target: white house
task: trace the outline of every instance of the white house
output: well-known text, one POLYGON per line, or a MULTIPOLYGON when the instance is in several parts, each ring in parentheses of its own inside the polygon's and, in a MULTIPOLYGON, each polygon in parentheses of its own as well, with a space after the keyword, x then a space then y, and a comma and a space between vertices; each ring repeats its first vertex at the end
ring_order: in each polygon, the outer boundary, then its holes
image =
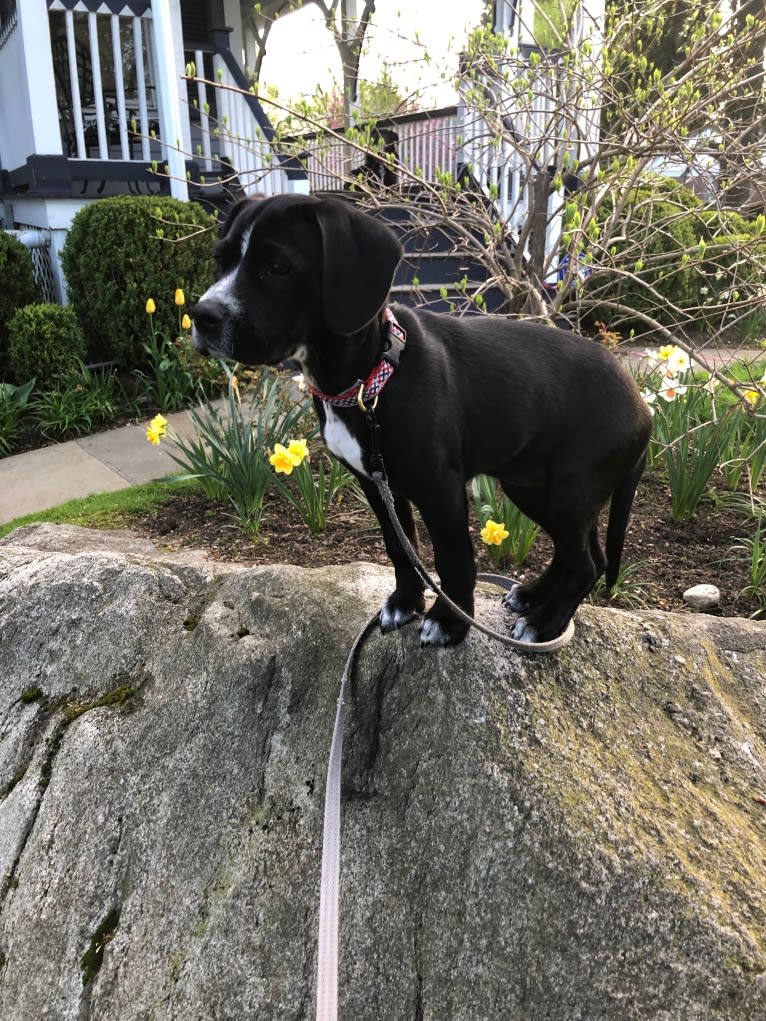
MULTIPOLYGON (((109 194, 161 192, 183 198, 205 195, 218 178, 235 174, 244 192, 272 193, 332 186, 358 153, 317 141, 299 158, 273 146, 273 131, 243 72, 243 58, 251 40, 237 0, 0 0, 0 194, 3 228, 16 231, 38 253, 37 266, 48 300, 67 300, 57 258, 73 216, 82 205, 109 194), (189 78, 206 78, 244 91, 214 88, 189 78)), ((512 218, 523 216, 523 165, 507 142, 501 149, 486 143, 487 125, 462 102, 452 109, 401 119, 396 126, 400 160, 428 179, 437 167, 457 173, 459 165, 469 163, 480 186, 497 200, 499 215, 513 208, 512 218)), ((559 11, 559 0, 498 0, 492 6, 496 30, 510 35, 521 53, 534 46, 535 7, 559 11)), ((604 0, 587 0, 588 18, 575 18, 574 30, 580 37, 593 32, 603 12, 604 0)), ((283 0, 265 0, 257 7, 266 18, 283 6, 283 0)), ((243 5, 252 14, 252 2, 243 5)))

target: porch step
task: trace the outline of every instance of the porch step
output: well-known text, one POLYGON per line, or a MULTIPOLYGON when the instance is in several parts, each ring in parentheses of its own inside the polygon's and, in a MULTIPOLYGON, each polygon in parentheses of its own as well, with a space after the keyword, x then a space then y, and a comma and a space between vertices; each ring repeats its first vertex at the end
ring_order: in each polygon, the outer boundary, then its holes
MULTIPOLYGON (((392 201, 365 211, 391 228, 400 240, 404 250, 403 258, 397 269, 392 289, 392 297, 399 302, 414 308, 425 307, 435 311, 465 313, 484 311, 503 312, 506 307, 506 297, 498 287, 490 287, 482 295, 485 304, 479 309, 464 292, 472 293, 487 280, 487 270, 479 260, 465 250, 464 234, 443 223, 429 225, 429 206, 426 193, 409 190, 403 202, 392 201)), ((361 192, 341 191, 316 191, 315 195, 361 205, 365 196, 361 192)), ((484 243, 476 234, 478 244, 484 243)))
MULTIPOLYGON (((481 261, 465 250, 465 240, 462 233, 450 228, 448 224, 428 225, 420 221, 416 202, 413 207, 390 205, 372 211, 371 215, 385 222, 397 235, 404 249, 404 255, 395 276, 392 294, 398 301, 411 307, 426 307, 434 311, 465 313, 484 311, 501 313, 506 307, 506 297, 498 287, 491 287, 481 294, 485 302, 479 309, 469 296, 487 280, 487 271, 481 261)), ((423 211, 427 216, 427 208, 424 202, 423 211)))

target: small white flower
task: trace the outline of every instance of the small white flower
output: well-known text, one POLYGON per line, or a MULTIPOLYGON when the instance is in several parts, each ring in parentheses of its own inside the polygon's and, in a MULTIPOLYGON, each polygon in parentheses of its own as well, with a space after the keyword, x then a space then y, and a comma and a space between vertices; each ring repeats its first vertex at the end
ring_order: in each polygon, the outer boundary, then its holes
POLYGON ((675 376, 688 370, 690 366, 690 359, 688 354, 680 348, 675 347, 669 355, 667 359, 667 367, 671 374, 675 376))
POLYGON ((686 393, 687 389, 677 378, 671 377, 665 377, 659 390, 659 395, 667 402, 671 402, 678 397, 682 396, 686 393))
POLYGON ((646 389, 643 390, 641 395, 643 399, 647 405, 652 415, 656 414, 653 406, 656 399, 657 394, 654 392, 646 389))

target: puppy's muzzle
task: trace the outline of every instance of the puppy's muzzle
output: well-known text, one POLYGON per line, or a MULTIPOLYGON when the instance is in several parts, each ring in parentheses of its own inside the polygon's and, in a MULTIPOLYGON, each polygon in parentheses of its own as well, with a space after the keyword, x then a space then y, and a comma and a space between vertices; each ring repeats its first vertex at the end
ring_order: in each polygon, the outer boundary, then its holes
POLYGON ((191 314, 194 324, 193 339, 195 347, 202 355, 217 347, 215 341, 219 337, 228 315, 228 311, 225 303, 212 299, 200 301, 192 307, 191 314))

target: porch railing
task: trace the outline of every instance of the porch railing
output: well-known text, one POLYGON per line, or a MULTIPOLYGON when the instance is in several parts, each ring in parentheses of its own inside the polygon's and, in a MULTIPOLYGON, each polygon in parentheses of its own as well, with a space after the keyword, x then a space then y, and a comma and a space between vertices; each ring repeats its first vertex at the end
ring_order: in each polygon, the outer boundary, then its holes
POLYGON ((228 46, 228 30, 214 31, 211 46, 185 53, 192 79, 181 99, 181 138, 167 138, 158 95, 159 82, 151 0, 106 0, 93 11, 72 10, 71 0, 47 0, 59 120, 64 155, 72 159, 122 160, 146 163, 164 161, 163 143, 182 150, 202 183, 232 182, 246 194, 258 192, 268 194, 299 189, 307 176, 298 162, 275 148, 275 133, 228 46))
POLYGON ((212 48, 187 52, 189 83, 189 111, 192 139, 192 150, 203 184, 212 176, 226 183, 235 180, 238 188, 247 195, 270 195, 297 190, 309 190, 304 166, 277 142, 276 134, 228 46, 228 29, 214 31, 212 48))
MULTIPOLYGON (((390 118, 376 122, 375 133, 381 144, 381 161, 385 162, 385 139, 391 137, 395 158, 392 165, 398 183, 436 182, 439 173, 455 174, 457 170, 460 130, 456 107, 442 109, 390 118)), ((311 133, 293 140, 293 144, 303 149, 303 157, 312 191, 327 191, 340 190, 352 184, 375 160, 374 154, 368 159, 362 131, 358 143, 341 131, 332 133, 311 133)))
POLYGON ((151 144, 159 129, 156 99, 156 81, 150 0, 132 0, 129 14, 72 11, 62 0, 48 0, 48 7, 57 102, 64 155, 76 159, 115 159, 148 161, 158 155, 158 147, 151 144))

